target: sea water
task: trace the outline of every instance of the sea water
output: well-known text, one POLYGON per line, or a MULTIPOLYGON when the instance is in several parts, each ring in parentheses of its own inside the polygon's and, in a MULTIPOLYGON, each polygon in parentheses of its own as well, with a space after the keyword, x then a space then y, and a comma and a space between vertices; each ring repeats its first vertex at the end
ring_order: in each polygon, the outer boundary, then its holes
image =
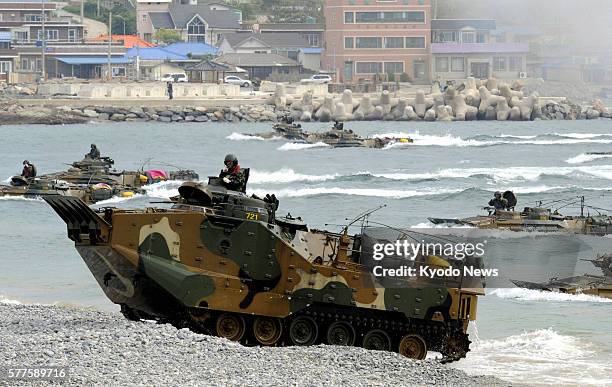
MULTIPOLYGON (((33 162, 41 174, 66 169, 68 163, 80 159, 94 142, 104 155, 114 158, 117 169, 159 168, 172 169, 177 167, 195 169, 203 179, 220 171, 225 153, 237 154, 241 166, 252 168, 247 192, 261 196, 273 192, 280 200, 279 215, 302 216, 310 226, 338 231, 343 223, 365 210, 386 203, 371 219, 401 227, 430 227, 426 217, 462 217, 480 214, 494 191, 514 190, 518 197, 518 207, 533 206, 540 200, 548 201, 585 195, 590 206, 612 209, 612 157, 586 155, 590 152, 612 151, 612 120, 581 121, 424 123, 402 122, 361 122, 344 124, 363 136, 411 136, 415 143, 390 145, 385 149, 331 148, 322 144, 297 144, 276 138, 268 140, 243 134, 270 131, 270 124, 226 124, 98 123, 64 126, 2 126, 3 140, 0 144, 0 181, 20 172, 23 159, 33 162)), ((597 297, 561 295, 521 289, 491 289, 479 300, 477 322, 470 327, 471 353, 453 365, 473 374, 492 374, 507 380, 532 384, 555 384, 612 385, 612 302, 597 297)), ((107 300, 66 235, 65 223, 40 199, 0 198, 0 298, 1 302, 59 303, 114 311, 118 308, 107 300)), ((148 187, 147 194, 127 199, 112 198, 95 206, 142 207, 177 194, 181 182, 171 181, 148 187)), ((596 253, 612 252, 612 238, 601 238, 598 248, 582 252, 582 258, 593 258, 596 253)), ((325 130, 329 123, 302 124, 308 131, 325 130)), ((559 211, 569 214, 580 213, 576 203, 559 211)))

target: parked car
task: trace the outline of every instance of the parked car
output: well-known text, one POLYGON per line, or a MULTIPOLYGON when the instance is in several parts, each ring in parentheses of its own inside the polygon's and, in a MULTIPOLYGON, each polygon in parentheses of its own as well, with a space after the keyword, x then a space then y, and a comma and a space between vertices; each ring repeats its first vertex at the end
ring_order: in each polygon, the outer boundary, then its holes
POLYGON ((241 86, 242 87, 250 87, 252 86, 252 82, 250 80, 246 80, 241 78, 237 76, 230 75, 225 77, 224 82, 230 84, 237 84, 241 86))
POLYGON ((160 81, 167 82, 188 82, 187 74, 183 73, 165 73, 160 79, 160 81))
POLYGON ((302 78, 301 83, 316 83, 327 84, 332 82, 332 78, 330 75, 326 74, 315 74, 310 77, 311 78, 303 79, 302 78))

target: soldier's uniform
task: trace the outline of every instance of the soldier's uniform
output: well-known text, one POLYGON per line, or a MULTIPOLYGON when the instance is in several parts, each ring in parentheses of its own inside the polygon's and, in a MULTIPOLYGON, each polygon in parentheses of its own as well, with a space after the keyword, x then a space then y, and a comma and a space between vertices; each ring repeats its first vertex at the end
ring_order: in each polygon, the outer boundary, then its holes
POLYGON ((89 153, 85 156, 92 159, 96 159, 100 158, 100 152, 95 144, 91 144, 91 148, 89 153))
POLYGON ((234 155, 229 154, 226 157, 224 162, 226 166, 226 169, 222 170, 219 176, 223 182, 223 186, 228 189, 241 192, 244 192, 245 188, 246 180, 244 172, 241 169, 237 159, 234 155))
POLYGON ((496 197, 492 199, 491 199, 488 204, 493 207, 497 210, 503 210, 507 208, 508 206, 508 202, 505 198, 499 197, 500 198, 496 197))

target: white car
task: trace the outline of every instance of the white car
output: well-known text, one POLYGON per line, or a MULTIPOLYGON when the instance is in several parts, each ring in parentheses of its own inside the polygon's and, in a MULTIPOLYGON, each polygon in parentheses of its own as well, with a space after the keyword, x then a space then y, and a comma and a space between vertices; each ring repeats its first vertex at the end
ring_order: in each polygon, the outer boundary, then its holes
POLYGON ((160 79, 160 81, 165 82, 188 82, 187 74, 183 73, 165 73, 160 79))
POLYGON ((224 80, 225 83, 232 84, 237 84, 241 86, 242 87, 251 87, 253 83, 249 80, 241 79, 240 77, 236 76, 226 76, 224 80))
POLYGON ((316 74, 314 75, 313 75, 309 78, 301 80, 301 83, 314 83, 327 84, 332 82, 332 78, 330 75, 326 74, 316 74))

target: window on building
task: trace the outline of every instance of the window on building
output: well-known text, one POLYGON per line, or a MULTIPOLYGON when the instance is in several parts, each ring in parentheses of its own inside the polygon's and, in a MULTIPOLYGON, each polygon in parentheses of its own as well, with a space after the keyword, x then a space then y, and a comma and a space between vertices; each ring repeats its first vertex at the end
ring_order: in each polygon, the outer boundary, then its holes
POLYGON ((11 48, 10 43, 11 42, 0 42, 0 49, 9 49, 11 48))
POLYGON ((399 74, 404 72, 404 63, 402 62, 385 62, 384 65, 384 72, 388 74, 390 73, 399 74))
POLYGON ((386 37, 385 40, 385 48, 396 48, 394 49, 400 48, 404 48, 404 38, 402 37, 386 37))
POLYGON ((357 23, 423 23, 425 20, 425 16, 424 11, 387 11, 383 12, 355 12, 355 19, 357 23))
POLYGON ((425 37, 407 37, 405 38, 406 42, 406 48, 425 48, 425 37))
POLYGON ((20 65, 21 70, 30 71, 32 70, 31 65, 30 59, 28 58, 21 58, 20 65))
POLYGON ((124 67, 113 67, 112 70, 112 76, 115 77, 125 77, 126 75, 126 68, 124 67))
MULTIPOLYGON (((53 40, 57 40, 59 39, 59 35, 58 30, 52 30, 49 29, 45 30, 45 39, 49 41, 53 40)), ((37 33, 37 38, 38 40, 42 40, 42 30, 38 30, 37 33)))
POLYGON ((188 39, 189 42, 200 43, 205 43, 205 26, 203 22, 199 17, 196 17, 187 25, 188 39))
POLYGON ((345 37, 344 40, 344 48, 347 49, 353 49, 354 47, 354 38, 352 37, 345 37))
POLYGON ((296 50, 288 50, 287 52, 287 56, 288 58, 293 60, 298 61, 298 53, 300 53, 296 50))
POLYGON ((38 71, 42 71, 42 59, 36 59, 35 64, 36 64, 35 66, 35 70, 38 71))
POLYGON ((18 42, 27 42, 29 38, 28 37, 28 32, 26 31, 14 31, 13 33, 14 39, 18 42))
POLYGON ((383 71, 383 66, 381 62, 357 62, 356 65, 356 73, 365 74, 371 74, 382 73, 383 71))
POLYGON ((449 62, 448 57, 437 57, 435 60, 435 64, 436 72, 448 72, 449 70, 449 62))
POLYGON ((476 37, 477 43, 487 43, 487 33, 483 31, 478 31, 476 37))
POLYGON ((439 31, 435 33, 434 34, 434 41, 437 43, 456 42, 457 40, 457 33, 453 31, 439 31))
POLYGON ((357 37, 356 39, 355 37, 356 43, 356 48, 360 48, 364 49, 371 48, 382 48, 382 38, 380 37, 357 37))
POLYGON ((506 58, 504 57, 494 57, 493 60, 493 71, 506 71, 507 69, 506 62, 506 58))
POLYGON ((0 74, 7 74, 11 72, 11 62, 9 61, 0 61, 0 74))
POLYGON ((77 33, 76 29, 69 29, 68 32, 68 41, 71 42, 76 42, 77 38, 77 33))
POLYGON ((318 34, 314 33, 310 34, 306 34, 304 35, 305 37, 308 41, 310 46, 317 47, 320 45, 320 39, 318 34))
POLYGON ((40 14, 25 14, 24 16, 24 20, 27 22, 38 22, 42 21, 42 15, 40 14))
POLYGON ((452 57, 451 60, 451 71, 456 72, 464 72, 465 70, 465 64, 464 57, 452 57))
POLYGON ((516 57, 509 57, 509 70, 512 71, 523 71, 522 61, 522 57, 518 56, 516 57))
POLYGON ((144 33, 143 36, 144 40, 148 42, 151 42, 152 40, 152 33, 144 33))
POLYGON ((143 22, 147 22, 148 16, 145 12, 143 15, 142 13, 142 18, 141 18, 143 22))
POLYGON ((475 38, 476 40, 475 33, 476 32, 471 31, 463 31, 462 34, 462 43, 475 43, 475 38))
POLYGON ((344 15, 344 23, 347 24, 354 23, 354 12, 345 12, 344 15))

